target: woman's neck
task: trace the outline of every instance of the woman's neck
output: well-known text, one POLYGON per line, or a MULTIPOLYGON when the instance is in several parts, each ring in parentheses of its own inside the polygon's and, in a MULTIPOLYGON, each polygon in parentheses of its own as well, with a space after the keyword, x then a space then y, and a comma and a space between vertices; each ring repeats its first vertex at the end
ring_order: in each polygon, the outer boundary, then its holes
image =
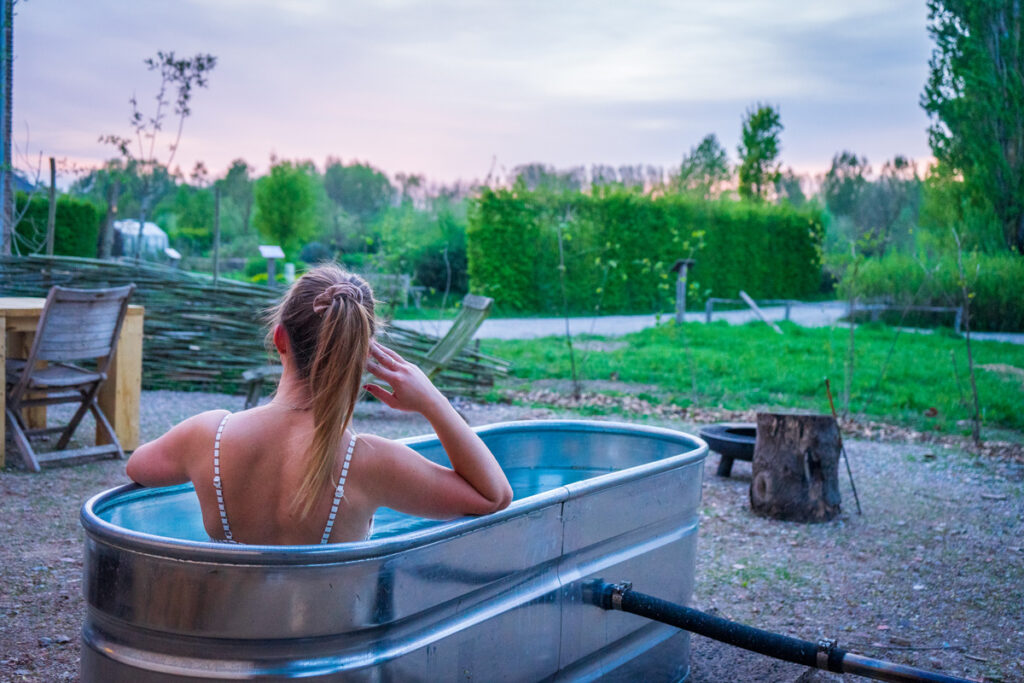
POLYGON ((289 363, 285 363, 283 367, 282 376, 271 404, 294 410, 307 410, 311 408, 311 397, 306 383, 299 379, 295 370, 289 363))

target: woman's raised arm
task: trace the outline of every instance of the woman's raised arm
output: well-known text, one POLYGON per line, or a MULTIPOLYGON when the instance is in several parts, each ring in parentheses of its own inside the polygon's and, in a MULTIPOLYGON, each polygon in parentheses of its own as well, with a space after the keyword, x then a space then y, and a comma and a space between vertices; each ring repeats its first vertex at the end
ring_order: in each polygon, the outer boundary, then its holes
MULTIPOLYGON (((434 465, 441 470, 456 474, 477 496, 470 495, 456 481, 406 454, 394 462, 401 463, 399 475, 412 483, 420 476, 424 486, 440 486, 440 490, 430 492, 457 506, 462 505, 469 509, 445 510, 443 514, 430 516, 448 516, 462 514, 480 514, 496 511, 508 506, 512 499, 512 491, 507 479, 490 450, 417 366, 406 361, 395 352, 374 342, 371 349, 372 358, 367 367, 372 374, 391 386, 390 392, 375 384, 366 385, 367 391, 393 409, 420 413, 431 423, 452 464, 452 470, 434 465)), ((421 489, 417 494, 422 497, 427 492, 421 489)))

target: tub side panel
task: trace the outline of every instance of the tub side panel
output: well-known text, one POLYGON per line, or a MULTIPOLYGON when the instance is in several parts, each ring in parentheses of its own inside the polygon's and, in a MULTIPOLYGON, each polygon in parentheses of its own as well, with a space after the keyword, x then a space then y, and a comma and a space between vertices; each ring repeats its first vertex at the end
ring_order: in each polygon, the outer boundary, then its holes
POLYGON ((491 672, 497 652, 508 671, 528 671, 531 678, 544 678, 558 669, 560 587, 556 570, 562 544, 561 503, 556 503, 447 539, 392 555, 330 565, 277 567, 173 561, 94 543, 88 546, 90 574, 85 584, 90 607, 86 622, 89 667, 108 672, 124 670, 126 681, 141 671, 163 671, 172 675, 238 679, 265 676, 361 677, 372 672, 394 672, 394 680, 445 680, 458 671, 491 672))
POLYGON ((530 431, 499 432, 495 434, 483 434, 482 437, 504 468, 525 467, 539 468, 552 467, 581 467, 619 471, 676 455, 684 449, 677 440, 655 438, 642 432, 630 433, 610 428, 603 430, 598 428, 587 431, 575 431, 563 429, 538 429, 530 431))
MULTIPOLYGON (((589 603, 583 594, 591 581, 598 580, 613 582, 630 581, 635 589, 674 602, 688 604, 693 592, 703 461, 697 461, 672 470, 570 499, 564 506, 565 536, 564 554, 559 570, 563 585, 562 599, 561 666, 567 668, 588 661, 599 668, 616 667, 621 651, 643 649, 642 642, 652 649, 673 633, 638 616, 604 610, 589 603), (594 657, 607 660, 604 664, 594 664, 594 657)), ((668 669, 688 668, 688 640, 672 656, 676 661, 667 663, 668 669)))

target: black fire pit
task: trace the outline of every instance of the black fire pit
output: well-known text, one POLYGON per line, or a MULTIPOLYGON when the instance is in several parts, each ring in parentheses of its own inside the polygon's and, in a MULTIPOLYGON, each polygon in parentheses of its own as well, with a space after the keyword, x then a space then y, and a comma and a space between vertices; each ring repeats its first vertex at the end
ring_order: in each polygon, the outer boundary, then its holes
POLYGON ((721 456, 717 471, 718 476, 729 477, 734 460, 752 461, 756 440, 757 428, 755 423, 726 422, 710 425, 700 430, 700 436, 708 443, 710 450, 718 452, 721 456))

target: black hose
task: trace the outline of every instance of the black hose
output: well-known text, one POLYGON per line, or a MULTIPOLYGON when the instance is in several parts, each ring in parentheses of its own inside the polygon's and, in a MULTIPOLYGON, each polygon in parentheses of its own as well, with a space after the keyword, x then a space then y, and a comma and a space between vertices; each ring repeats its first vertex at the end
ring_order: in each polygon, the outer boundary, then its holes
POLYGON ((735 646, 785 661, 838 673, 850 673, 878 680, 904 682, 969 683, 964 679, 856 655, 839 648, 834 641, 824 640, 814 643, 748 626, 631 590, 631 584, 609 584, 598 581, 587 587, 586 592, 594 604, 608 610, 620 610, 658 621, 735 646))

